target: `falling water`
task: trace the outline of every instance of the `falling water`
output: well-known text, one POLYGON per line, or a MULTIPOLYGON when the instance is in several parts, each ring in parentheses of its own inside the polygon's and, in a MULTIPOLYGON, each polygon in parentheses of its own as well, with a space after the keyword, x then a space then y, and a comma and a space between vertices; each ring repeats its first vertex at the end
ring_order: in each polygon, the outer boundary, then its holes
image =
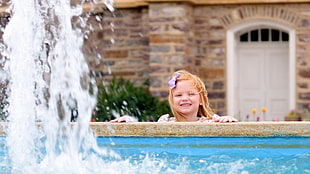
MULTIPOLYGON (((9 149, 9 161, 12 173, 58 173, 95 173, 99 166, 104 166, 104 156, 111 158, 118 158, 105 150, 99 149, 96 144, 96 140, 88 126, 92 111, 96 103, 96 86, 94 80, 90 78, 88 66, 84 59, 81 49, 83 42, 83 32, 81 28, 72 28, 72 20, 75 16, 79 20, 81 27, 87 22, 80 16, 83 10, 81 4, 70 4, 70 1, 58 0, 40 0, 30 1, 12 0, 10 8, 11 14, 10 21, 4 31, 3 39, 6 50, 3 55, 7 60, 4 68, 9 75, 9 97, 8 118, 9 124, 8 128, 7 145, 9 149), (71 113, 74 109, 79 115, 76 123, 71 129, 71 113), (38 134, 37 123, 41 122, 41 130, 38 134)), ((107 4, 108 8, 112 8, 111 4, 107 4)))
MULTIPOLYGON (((0 169, 6 173, 19 174, 47 174, 72 173, 76 174, 113 173, 159 173, 164 164, 161 160, 151 160, 147 157, 138 162, 127 159, 107 147, 98 147, 96 138, 89 126, 90 117, 96 102, 96 88, 95 81, 90 76, 88 66, 84 59, 81 49, 85 32, 83 27, 87 27, 87 21, 82 14, 83 10, 82 3, 72 4, 64 0, 38 0, 30 1, 12 0, 10 8, 10 19, 4 30, 3 38, 4 44, 0 45, 0 49, 4 48, 1 54, 5 62, 4 67, 5 72, 1 72, 0 77, 7 77, 9 94, 8 104, 8 125, 6 143, 8 150, 0 164, 0 169), (71 111, 78 112, 78 117, 74 125, 71 125, 71 111)), ((111 0, 107 0, 105 4, 110 11, 114 10, 111 0)))

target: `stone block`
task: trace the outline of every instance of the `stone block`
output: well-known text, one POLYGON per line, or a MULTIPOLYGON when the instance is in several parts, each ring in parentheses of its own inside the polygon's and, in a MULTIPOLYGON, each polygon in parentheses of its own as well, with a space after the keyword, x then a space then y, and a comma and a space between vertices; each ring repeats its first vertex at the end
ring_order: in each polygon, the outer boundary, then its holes
POLYGON ((310 69, 305 69, 307 70, 299 70, 298 75, 304 78, 310 78, 310 69))
POLYGON ((164 7, 161 9, 162 15, 167 16, 180 16, 185 17, 186 15, 186 9, 182 8, 184 7, 176 6, 172 6, 168 7, 164 7))
POLYGON ((200 68, 198 71, 199 77, 203 78, 204 79, 213 79, 224 78, 225 74, 224 73, 224 69, 214 69, 200 68))
POLYGON ((151 43, 185 43, 185 39, 181 36, 183 35, 173 35, 157 34, 153 34, 155 35, 150 35, 150 37, 149 38, 151 43))
POLYGON ((151 45, 150 47, 150 51, 153 53, 166 53, 170 52, 170 48, 171 50, 170 46, 166 45, 151 45))
POLYGON ((301 82, 297 84, 298 87, 303 89, 307 89, 308 87, 308 83, 302 82, 301 82))
POLYGON ((153 66, 155 67, 151 67, 150 71, 154 73, 165 73, 169 72, 169 67, 162 67, 156 66, 158 67, 153 66))
POLYGON ((305 28, 310 28, 310 19, 302 19, 300 22, 300 27, 305 28))
POLYGON ((220 90, 224 88, 224 82, 222 81, 215 81, 213 84, 213 89, 218 90, 220 90))
POLYGON ((223 92, 209 92, 208 95, 209 99, 225 99, 225 93, 223 92))
POLYGON ((298 98, 301 100, 309 100, 310 102, 310 92, 306 92, 308 93, 300 93, 298 94, 298 98))
POLYGON ((104 57, 107 58, 124 58, 128 57, 128 50, 109 50, 104 52, 104 57))
POLYGON ((302 42, 306 42, 306 43, 310 42, 310 34, 299 34, 298 36, 297 34, 298 41, 302 42))
POLYGON ((179 23, 181 24, 172 24, 172 28, 179 31, 184 32, 189 32, 190 30, 190 26, 187 24, 179 23))
POLYGON ((150 63, 162 63, 163 61, 161 56, 153 55, 151 55, 150 58, 150 63))

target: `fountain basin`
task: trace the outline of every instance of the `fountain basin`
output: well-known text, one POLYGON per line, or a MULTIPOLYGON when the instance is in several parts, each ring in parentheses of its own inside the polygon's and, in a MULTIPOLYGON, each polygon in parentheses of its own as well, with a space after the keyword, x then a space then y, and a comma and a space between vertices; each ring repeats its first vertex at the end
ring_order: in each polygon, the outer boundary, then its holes
MULTIPOLYGON (((228 123, 163 123, 151 122, 123 123, 91 122, 90 126, 97 137, 98 146, 105 152, 115 154, 111 156, 102 155, 98 155, 99 162, 93 163, 88 163, 81 159, 81 164, 72 166, 81 166, 80 168, 91 173, 192 173, 291 173, 308 173, 309 163, 310 122, 250 122, 228 123)), ((6 145, 5 132, 5 128, 9 124, 2 121, 0 143, 0 170, 6 173, 12 172, 12 166, 9 156, 9 149, 6 145)), ((69 165, 64 168, 57 168, 56 172, 50 172, 50 168, 59 165, 59 163, 50 163, 46 168, 44 161, 40 161, 32 167, 43 169, 42 174, 51 173, 63 173, 67 171, 75 174, 75 167, 71 168, 69 165)), ((56 161, 69 161, 59 155, 56 161)), ((44 147, 41 156, 45 156, 44 147)), ((39 129, 42 124, 36 123, 39 129)), ((76 126, 74 122, 71 126, 76 126)))
MULTIPOLYGON (((310 136, 310 122, 249 122, 227 123, 167 123, 147 122, 125 123, 92 122, 90 122, 90 126, 95 134, 98 136, 110 136, 123 137, 142 136, 165 137, 169 136, 176 137, 188 137, 192 136, 207 137, 258 137, 291 136, 310 136)), ((0 136, 6 135, 4 130, 8 123, 6 122, 1 122, 0 136)), ((38 127, 40 127, 40 123, 37 123, 38 127)), ((72 122, 72 126, 76 125, 72 122)))

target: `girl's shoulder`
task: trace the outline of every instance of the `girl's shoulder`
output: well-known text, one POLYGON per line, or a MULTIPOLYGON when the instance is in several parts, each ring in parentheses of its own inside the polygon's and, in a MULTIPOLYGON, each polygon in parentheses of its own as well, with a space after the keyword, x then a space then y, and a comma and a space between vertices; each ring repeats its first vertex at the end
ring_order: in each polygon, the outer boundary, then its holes
POLYGON ((161 116, 160 117, 158 120, 158 122, 176 122, 176 121, 175 117, 171 117, 169 114, 165 114, 161 116))

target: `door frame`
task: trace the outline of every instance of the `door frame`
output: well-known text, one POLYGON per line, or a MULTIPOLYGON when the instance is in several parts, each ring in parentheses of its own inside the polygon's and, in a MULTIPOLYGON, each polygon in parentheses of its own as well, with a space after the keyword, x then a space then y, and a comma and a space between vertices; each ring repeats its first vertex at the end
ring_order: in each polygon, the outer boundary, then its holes
POLYGON ((257 26, 258 27, 261 25, 273 27, 280 29, 288 33, 289 35, 289 83, 288 81, 289 87, 289 109, 295 109, 296 101, 295 95, 296 85, 296 79, 295 75, 296 71, 296 66, 295 68, 296 62, 295 47, 296 45, 295 30, 292 28, 283 24, 274 21, 262 20, 252 20, 240 24, 233 27, 227 30, 227 44, 226 42, 227 48, 227 69, 226 73, 227 81, 227 114, 233 116, 238 117, 238 112, 236 108, 236 97, 235 93, 236 85, 235 81, 236 81, 236 53, 237 43, 236 38, 237 40, 236 34, 238 31, 257 26))

